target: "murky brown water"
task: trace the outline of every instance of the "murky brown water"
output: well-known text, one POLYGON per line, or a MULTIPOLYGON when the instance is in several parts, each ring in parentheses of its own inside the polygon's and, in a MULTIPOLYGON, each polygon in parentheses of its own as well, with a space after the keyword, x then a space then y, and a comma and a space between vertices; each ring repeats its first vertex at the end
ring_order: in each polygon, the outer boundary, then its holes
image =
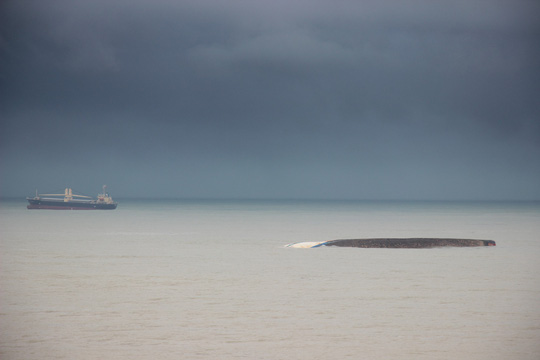
POLYGON ((381 203, 179 202, 122 202, 116 211, 29 211, 21 201, 0 203, 0 359, 442 359, 540 359, 540 206, 532 204, 381 203), (430 237, 488 238, 497 241, 497 247, 424 249, 284 248, 287 243, 361 237, 430 237))

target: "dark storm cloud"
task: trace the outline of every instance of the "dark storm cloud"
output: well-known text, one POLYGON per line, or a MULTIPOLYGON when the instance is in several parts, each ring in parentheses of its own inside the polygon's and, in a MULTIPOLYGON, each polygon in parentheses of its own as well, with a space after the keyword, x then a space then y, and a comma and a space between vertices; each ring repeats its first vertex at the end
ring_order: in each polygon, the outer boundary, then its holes
POLYGON ((2 3, 0 43, 2 194, 18 194, 45 182, 31 177, 38 168, 50 182, 84 183, 84 187, 103 181, 115 183, 129 196, 140 192, 143 186, 159 187, 150 195, 213 196, 487 198, 539 198, 540 110, 537 99, 540 92, 539 5, 532 1, 339 1, 257 2, 241 1, 131 1, 127 2, 13 1, 2 3))

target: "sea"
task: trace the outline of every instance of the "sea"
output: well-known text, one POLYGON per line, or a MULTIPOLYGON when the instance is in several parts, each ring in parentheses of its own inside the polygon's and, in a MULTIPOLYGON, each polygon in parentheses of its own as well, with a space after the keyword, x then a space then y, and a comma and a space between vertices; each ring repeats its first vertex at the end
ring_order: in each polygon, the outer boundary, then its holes
POLYGON ((540 202, 434 202, 266 200, 151 200, 121 199, 115 211, 73 211, 27 210, 24 199, 0 200, 0 359, 312 359, 540 359, 540 202), (409 249, 371 249, 328 247, 301 249, 286 247, 289 243, 356 238, 386 238, 391 237, 427 237, 496 240, 496 247, 409 249))

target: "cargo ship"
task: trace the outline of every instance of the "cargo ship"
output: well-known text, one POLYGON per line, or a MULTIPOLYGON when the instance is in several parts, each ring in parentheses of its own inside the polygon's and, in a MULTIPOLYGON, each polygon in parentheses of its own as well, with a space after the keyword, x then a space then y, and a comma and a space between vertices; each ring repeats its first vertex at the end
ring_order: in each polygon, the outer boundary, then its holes
POLYGON ((118 205, 106 191, 106 184, 103 187, 103 193, 97 195, 97 199, 87 196, 73 194, 72 188, 66 188, 64 194, 37 194, 36 190, 36 197, 28 197, 26 198, 29 203, 26 209, 39 209, 62 210, 114 210, 118 205))

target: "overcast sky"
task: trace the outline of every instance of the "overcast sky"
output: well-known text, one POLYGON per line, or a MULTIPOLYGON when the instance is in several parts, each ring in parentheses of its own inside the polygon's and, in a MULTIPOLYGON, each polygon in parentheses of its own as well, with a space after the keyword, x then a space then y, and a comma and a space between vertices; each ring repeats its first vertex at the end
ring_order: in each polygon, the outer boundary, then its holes
POLYGON ((540 199, 540 2, 532 0, 371 1, 311 0, 282 1, 198 0, 94 0, 0 1, 0 196, 31 196, 36 188, 41 192, 62 191, 65 186, 92 196, 106 183, 114 197, 137 197, 411 199, 540 199))

